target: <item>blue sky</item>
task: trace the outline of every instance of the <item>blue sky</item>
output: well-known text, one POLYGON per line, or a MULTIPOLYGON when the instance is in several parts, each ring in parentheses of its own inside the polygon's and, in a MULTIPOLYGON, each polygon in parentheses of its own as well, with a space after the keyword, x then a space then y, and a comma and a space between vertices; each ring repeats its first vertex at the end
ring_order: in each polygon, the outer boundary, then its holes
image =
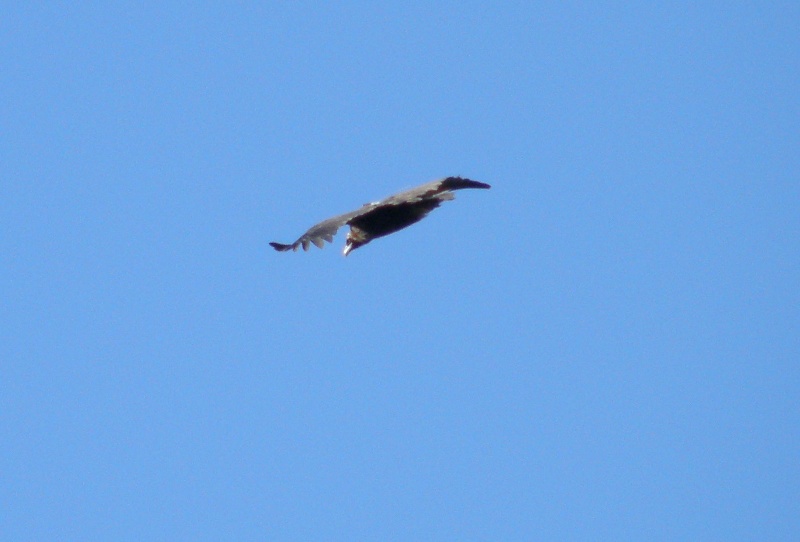
POLYGON ((53 3, 6 5, 0 18, 0 155, 0 507, 0 538, 14 540, 800 540, 800 255, 800 10, 796 2, 742 3, 439 2, 429 5, 361 3, 53 3), (452 174, 493 184, 490 191, 465 191, 419 224, 342 257, 343 232, 324 250, 278 254, 267 243, 292 241, 315 222, 409 187, 452 174))

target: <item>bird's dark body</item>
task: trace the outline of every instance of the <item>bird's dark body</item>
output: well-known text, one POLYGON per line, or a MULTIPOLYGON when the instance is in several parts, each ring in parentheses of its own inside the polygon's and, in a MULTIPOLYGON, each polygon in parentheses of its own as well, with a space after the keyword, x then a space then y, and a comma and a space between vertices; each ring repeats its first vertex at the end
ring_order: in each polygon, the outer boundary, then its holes
POLYGON ((369 212, 350 221, 351 227, 356 227, 368 234, 373 239, 385 236, 396 232, 420 221, 432 210, 441 205, 439 200, 424 200, 416 203, 406 203, 388 206, 380 206, 369 212))
POLYGON ((312 243, 321 248, 325 241, 331 242, 333 237, 340 227, 346 224, 350 226, 344 251, 345 255, 377 238, 391 234, 407 227, 421 220, 434 209, 440 206, 442 202, 454 199, 453 190, 468 188, 488 189, 491 185, 458 177, 448 177, 389 197, 379 202, 367 204, 359 209, 324 221, 314 226, 292 244, 270 243, 272 247, 279 251, 297 250, 301 245, 305 251, 312 243))

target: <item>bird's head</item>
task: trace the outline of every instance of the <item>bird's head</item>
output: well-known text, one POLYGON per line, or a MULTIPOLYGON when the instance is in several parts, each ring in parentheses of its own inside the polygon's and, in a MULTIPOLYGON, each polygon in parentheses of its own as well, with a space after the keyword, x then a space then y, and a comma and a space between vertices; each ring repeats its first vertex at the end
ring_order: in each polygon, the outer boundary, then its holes
POLYGON ((346 256, 352 251, 370 242, 371 238, 361 229, 351 226, 351 227, 347 234, 345 246, 343 250, 343 255, 346 256))

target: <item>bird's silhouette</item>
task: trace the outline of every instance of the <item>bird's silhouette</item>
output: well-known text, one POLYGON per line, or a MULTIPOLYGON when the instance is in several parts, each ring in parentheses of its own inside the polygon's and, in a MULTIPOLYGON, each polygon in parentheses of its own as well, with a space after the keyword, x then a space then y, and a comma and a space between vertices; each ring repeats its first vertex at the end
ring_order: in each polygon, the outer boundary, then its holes
POLYGON ((312 227, 292 244, 272 242, 269 244, 278 251, 295 251, 301 246, 306 251, 312 243, 322 249, 325 241, 332 242, 334 236, 340 228, 346 224, 350 226, 343 253, 346 257, 351 251, 367 244, 374 239, 388 235, 420 221, 443 202, 454 199, 452 191, 467 188, 489 189, 488 184, 459 177, 447 177, 388 197, 378 202, 366 204, 359 209, 328 219, 312 227))

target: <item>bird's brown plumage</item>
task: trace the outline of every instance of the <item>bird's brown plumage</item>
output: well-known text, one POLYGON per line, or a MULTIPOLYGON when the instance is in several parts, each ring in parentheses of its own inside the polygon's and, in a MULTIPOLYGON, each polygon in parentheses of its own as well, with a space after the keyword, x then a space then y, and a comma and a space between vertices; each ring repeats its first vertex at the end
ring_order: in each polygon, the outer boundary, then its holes
POLYGON ((306 251, 312 243, 322 249, 325 241, 332 242, 333 237, 344 224, 351 225, 344 251, 345 255, 377 238, 396 232, 419 221, 443 202, 454 199, 453 190, 469 188, 489 189, 491 185, 459 177, 446 177, 394 195, 375 203, 366 204, 359 209, 328 219, 312 227, 292 244, 272 242, 269 244, 278 251, 297 250, 301 245, 306 251))

